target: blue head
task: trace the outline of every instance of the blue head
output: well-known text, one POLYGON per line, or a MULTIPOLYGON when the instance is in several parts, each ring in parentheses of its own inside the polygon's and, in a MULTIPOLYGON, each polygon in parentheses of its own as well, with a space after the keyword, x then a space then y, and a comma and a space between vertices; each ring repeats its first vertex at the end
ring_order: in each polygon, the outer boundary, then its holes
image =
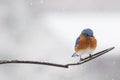
POLYGON ((86 37, 93 37, 93 31, 91 29, 87 28, 88 29, 84 29, 81 34, 86 37))

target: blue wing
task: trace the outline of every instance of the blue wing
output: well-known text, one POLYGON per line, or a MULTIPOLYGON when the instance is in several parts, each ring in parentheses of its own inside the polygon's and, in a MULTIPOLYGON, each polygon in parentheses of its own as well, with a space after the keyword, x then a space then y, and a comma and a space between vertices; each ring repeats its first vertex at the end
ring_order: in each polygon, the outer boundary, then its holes
POLYGON ((77 45, 80 40, 80 35, 76 40, 75 47, 77 47, 77 45))
MULTIPOLYGON (((75 44, 75 48, 76 48, 80 40, 80 35, 76 40, 75 44)), ((76 51, 72 56, 73 57, 78 56, 80 55, 76 54, 76 51)))

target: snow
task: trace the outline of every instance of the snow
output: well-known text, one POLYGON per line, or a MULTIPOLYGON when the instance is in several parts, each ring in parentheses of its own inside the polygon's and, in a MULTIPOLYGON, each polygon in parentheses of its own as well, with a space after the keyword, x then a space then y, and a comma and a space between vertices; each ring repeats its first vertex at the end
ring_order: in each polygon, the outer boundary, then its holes
POLYGON ((44 0, 40 0, 40 4, 43 4, 44 2, 44 0))
MULTIPOLYGON (((110 6, 112 3, 110 0, 108 6, 93 0, 88 2, 85 6, 86 0, 82 4, 81 1, 76 2, 72 0, 66 0, 61 2, 53 0, 22 0, 18 1, 3 2, 1 0, 0 11, 0 60, 24 60, 43 61, 63 64, 75 62, 79 61, 79 58, 72 58, 71 56, 74 52, 74 47, 75 41, 78 36, 84 28, 89 28, 93 29, 96 38, 98 42, 97 48, 95 52, 97 52, 110 47, 115 46, 115 49, 106 54, 86 63, 78 66, 73 66, 68 69, 53 67, 42 65, 8 64, 4 65, 0 65, 0 76, 1 80, 119 80, 120 78, 120 59, 119 55, 120 49, 120 27, 119 29, 120 23, 120 16, 119 11, 117 12, 112 11, 110 6), (100 5, 97 4, 102 4, 100 5)), ((120 4, 114 4, 114 8, 120 4)), ((102 1, 105 2, 109 1, 102 1)))
POLYGON ((32 6, 33 4, 31 1, 30 5, 32 6))

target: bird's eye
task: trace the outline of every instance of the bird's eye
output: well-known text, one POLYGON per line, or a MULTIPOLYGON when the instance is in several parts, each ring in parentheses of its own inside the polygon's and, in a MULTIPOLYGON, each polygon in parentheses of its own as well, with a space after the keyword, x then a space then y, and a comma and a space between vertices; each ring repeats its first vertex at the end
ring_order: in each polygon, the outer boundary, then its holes
POLYGON ((89 36, 89 34, 86 35, 89 36))

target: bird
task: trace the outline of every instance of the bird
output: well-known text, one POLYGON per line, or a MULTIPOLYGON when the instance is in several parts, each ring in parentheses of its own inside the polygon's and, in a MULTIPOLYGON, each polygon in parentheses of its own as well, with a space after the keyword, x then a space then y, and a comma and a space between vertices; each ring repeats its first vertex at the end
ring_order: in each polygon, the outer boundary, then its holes
POLYGON ((97 45, 97 41, 95 37, 94 36, 93 30, 89 28, 87 28, 83 30, 82 31, 81 33, 76 40, 75 45, 75 51, 73 55, 72 56, 72 57, 79 56, 80 57, 80 61, 84 60, 83 59, 81 56, 81 55, 86 54, 88 54, 90 58, 91 56, 92 58, 91 53, 96 49, 97 45))

